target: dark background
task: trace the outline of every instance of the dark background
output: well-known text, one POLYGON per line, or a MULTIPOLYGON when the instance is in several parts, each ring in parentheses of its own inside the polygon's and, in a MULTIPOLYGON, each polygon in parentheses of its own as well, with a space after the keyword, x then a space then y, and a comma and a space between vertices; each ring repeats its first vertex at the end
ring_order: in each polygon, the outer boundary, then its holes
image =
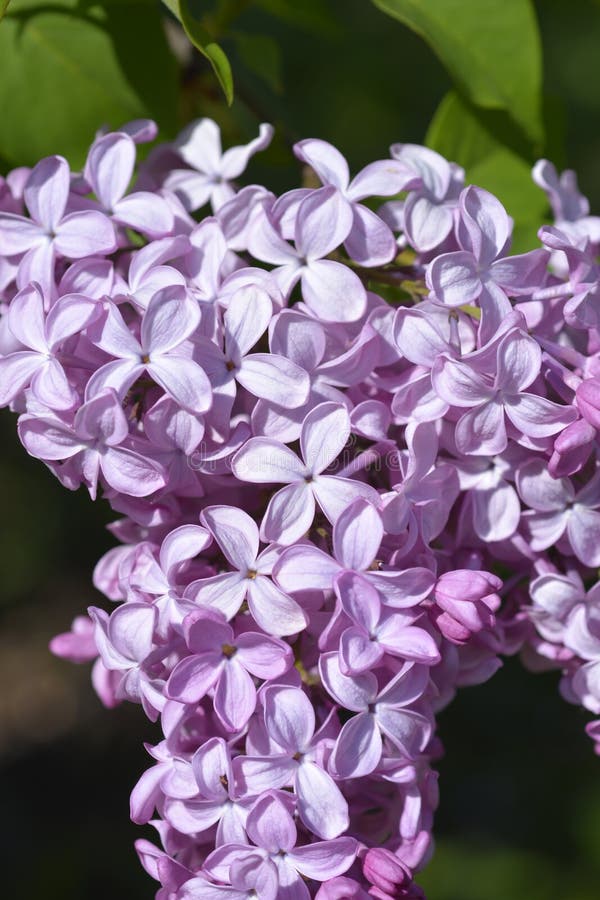
MULTIPOLYGON (((0 762, 2 895, 17 900, 142 900, 153 896, 154 886, 139 866, 132 846, 134 838, 153 834, 128 823, 128 792, 149 762, 141 741, 157 741, 157 732, 137 708, 127 706, 111 712, 102 709, 89 684, 89 670, 51 658, 46 642, 90 604, 102 602, 91 586, 91 568, 113 541, 104 527, 112 515, 101 501, 93 505, 84 491, 69 494, 40 463, 28 458, 14 436, 15 418, 5 410, 0 417, 2 440, 0 467, 4 498, 0 537, 0 762)), ((437 821, 438 850, 422 879, 430 900, 596 900, 600 894, 600 764, 583 732, 586 716, 558 698, 556 674, 532 676, 513 659, 484 687, 465 689, 439 720, 447 755, 440 765, 441 805, 437 821)), ((231 113, 225 111, 211 74, 199 60, 183 85, 189 115, 214 115, 232 137, 255 131, 257 119, 276 122, 279 137, 267 156, 253 163, 247 180, 263 180, 277 190, 296 186, 300 174, 285 145, 299 137, 318 136, 338 144, 355 168, 386 154, 391 141, 422 141, 433 112, 450 85, 444 70, 421 40, 362 0, 297 3, 296 21, 278 22, 250 5, 239 21, 246 29, 275 37, 281 53, 280 91, 268 89, 248 71, 234 45, 228 47, 237 76, 238 98, 231 113)), ((600 211, 600 89, 599 85, 600 5, 592 0, 537 2, 545 55, 545 82, 565 146, 556 164, 574 167, 595 211, 600 211)))

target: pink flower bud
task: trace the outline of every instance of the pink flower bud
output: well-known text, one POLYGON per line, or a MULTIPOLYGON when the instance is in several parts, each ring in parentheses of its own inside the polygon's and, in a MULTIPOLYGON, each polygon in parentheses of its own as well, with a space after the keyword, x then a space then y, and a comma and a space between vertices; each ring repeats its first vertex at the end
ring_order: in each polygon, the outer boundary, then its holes
POLYGON ((439 578, 433 593, 437 604, 444 614, 436 617, 436 622, 446 637, 455 643, 462 643, 468 639, 471 634, 492 626, 494 621, 494 613, 500 605, 500 599, 496 592, 501 586, 501 580, 490 573, 480 570, 463 569, 445 573, 439 578))
POLYGON ((381 898, 395 898, 403 895, 398 892, 412 881, 411 873, 407 866, 392 852, 383 848, 372 848, 367 853, 363 862, 363 872, 365 876, 371 883, 377 892, 371 890, 370 893, 381 898))
POLYGON ((591 378, 583 381, 576 390, 576 404, 581 414, 587 422, 596 429, 600 429, 600 379, 596 378, 591 378))
POLYGON ((596 437, 596 429, 585 419, 581 419, 569 425, 559 434, 554 443, 553 453, 548 465, 549 472, 555 478, 563 477, 574 474, 580 470, 588 459, 593 447, 593 443, 596 437))

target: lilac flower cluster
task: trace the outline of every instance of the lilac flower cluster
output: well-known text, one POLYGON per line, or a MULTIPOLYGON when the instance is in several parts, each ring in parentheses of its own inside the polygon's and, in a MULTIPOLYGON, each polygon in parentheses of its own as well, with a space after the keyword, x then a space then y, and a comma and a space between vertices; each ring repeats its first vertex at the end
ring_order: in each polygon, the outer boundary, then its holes
MULTIPOLYGON (((136 144, 155 139, 155 125, 141 120, 95 138, 82 173, 73 173, 59 155, 10 173, 0 184, 0 403, 17 411, 20 441, 70 490, 84 484, 94 499, 99 489, 121 518, 110 527, 120 543, 98 562, 93 583, 114 606, 90 609, 52 642, 53 652, 76 662, 93 661, 93 684, 105 706, 135 701, 162 730, 162 741, 147 748, 153 760, 130 796, 132 819, 156 826, 162 847, 139 840, 141 863, 160 884, 158 900, 326 900, 423 897, 412 878, 431 855, 432 818, 437 803, 435 763, 441 752, 434 719, 461 686, 482 683, 501 666, 500 655, 520 651, 532 666, 559 668, 565 697, 600 715, 600 473, 597 467, 600 418, 600 220, 592 217, 571 172, 559 177, 548 161, 537 163, 533 177, 549 196, 556 222, 540 231, 541 248, 510 256, 512 221, 494 195, 464 183, 464 171, 427 148, 401 144, 351 178, 345 158, 324 140, 302 140, 293 150, 323 186, 274 195, 261 185, 235 185, 252 155, 269 144, 272 128, 262 124, 256 141, 222 152, 218 126, 206 119, 193 124, 172 144, 155 147, 136 171, 136 144)), ((600 747, 600 722, 590 723, 589 734, 600 747)))

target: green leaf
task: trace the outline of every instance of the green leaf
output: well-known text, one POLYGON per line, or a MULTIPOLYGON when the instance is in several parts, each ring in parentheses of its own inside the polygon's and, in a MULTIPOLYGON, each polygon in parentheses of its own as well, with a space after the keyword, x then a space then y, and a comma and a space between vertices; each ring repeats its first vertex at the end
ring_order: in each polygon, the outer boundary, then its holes
POLYGON ((278 44, 273 38, 266 35, 242 33, 235 32, 231 36, 235 42, 240 61, 252 72, 260 78, 276 93, 281 94, 283 90, 281 50, 278 44))
POLYGON ((547 218, 548 205, 545 195, 533 182, 531 176, 531 161, 521 155, 511 146, 500 139, 498 130, 493 132, 487 128, 478 110, 468 104, 456 92, 450 92, 441 102, 430 125, 426 138, 427 145, 449 159, 465 167, 467 182, 476 184, 492 192, 499 198, 515 221, 513 252, 521 252, 538 245, 537 231, 547 218))
POLYGON ((9 4, 12 0, 0 0, 0 21, 3 19, 6 14, 9 4))
POLYGON ((445 95, 434 114, 424 142, 450 160, 458 162, 467 169, 482 160, 500 145, 506 145, 510 143, 497 125, 493 127, 486 125, 480 111, 468 103, 455 91, 450 91, 445 95))
POLYGON ((316 35, 332 37, 339 35, 340 27, 333 10, 329 9, 321 0, 304 0, 300 3, 296 0, 254 0, 255 4, 271 15, 285 22, 294 27, 311 33, 313 37, 316 35))
POLYGON ((372 0, 380 9, 412 29, 426 41, 448 70, 461 93, 475 104, 484 108, 506 110, 532 141, 541 145, 543 141, 542 106, 541 102, 542 70, 541 44, 534 10, 530 0, 372 0))
POLYGON ((232 105, 234 94, 233 77, 229 61, 223 50, 213 39, 207 30, 192 12, 189 0, 163 0, 163 2, 172 13, 180 22, 193 45, 208 59, 221 86, 225 95, 228 105, 232 105))
POLYGON ((175 134, 178 125, 176 113, 178 76, 176 63, 166 43, 159 10, 151 0, 143 4, 126 0, 105 9, 97 7, 84 13, 78 9, 76 0, 53 0, 52 5, 37 7, 26 0, 14 0, 0 28, 0 108, 3 112, 0 133, 0 153, 10 164, 28 165, 47 155, 60 152, 77 168, 84 162, 88 146, 100 126, 118 128, 127 121, 141 117, 155 118, 166 137, 175 134))

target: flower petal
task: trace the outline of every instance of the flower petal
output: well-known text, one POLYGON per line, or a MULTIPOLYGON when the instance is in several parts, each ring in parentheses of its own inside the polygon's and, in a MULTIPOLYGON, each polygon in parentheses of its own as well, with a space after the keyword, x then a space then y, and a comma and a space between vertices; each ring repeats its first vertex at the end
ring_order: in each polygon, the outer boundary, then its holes
POLYGON ((306 472, 305 467, 293 451, 280 442, 264 438, 250 438, 235 455, 232 460, 232 472, 239 480, 254 483, 293 483, 304 479, 306 472))
POLYGON ((365 776, 373 772, 380 762, 382 753, 382 741, 374 714, 363 712, 355 716, 345 723, 338 737, 330 759, 330 766, 333 773, 340 778, 356 778, 365 776))
POLYGON ((229 731, 236 732, 244 728, 253 713, 256 706, 256 690, 252 679, 243 666, 237 662, 237 655, 225 663, 222 669, 214 697, 214 709, 221 722, 229 731))
POLYGON ((248 604, 253 618, 262 630, 269 634, 280 636, 295 634, 303 630, 307 623, 306 615, 298 603, 276 586, 267 576, 259 576, 249 582, 248 593, 248 604))
POLYGON ((240 368, 236 374, 237 381, 253 395, 279 405, 285 406, 291 409, 304 405, 309 396, 311 384, 308 374, 293 362, 275 354, 257 353, 246 356, 243 360, 240 368))
POLYGON ((301 277, 303 298, 308 307, 320 318, 327 322, 354 322, 364 314, 366 307, 366 293, 362 283, 356 274, 348 267, 338 262, 327 259, 313 260, 302 269, 301 277))
POLYGON ((303 481, 297 481, 284 487, 272 495, 263 518, 261 529, 261 536, 263 540, 277 543, 286 546, 293 544, 309 531, 315 515, 315 501, 310 486, 303 481))

